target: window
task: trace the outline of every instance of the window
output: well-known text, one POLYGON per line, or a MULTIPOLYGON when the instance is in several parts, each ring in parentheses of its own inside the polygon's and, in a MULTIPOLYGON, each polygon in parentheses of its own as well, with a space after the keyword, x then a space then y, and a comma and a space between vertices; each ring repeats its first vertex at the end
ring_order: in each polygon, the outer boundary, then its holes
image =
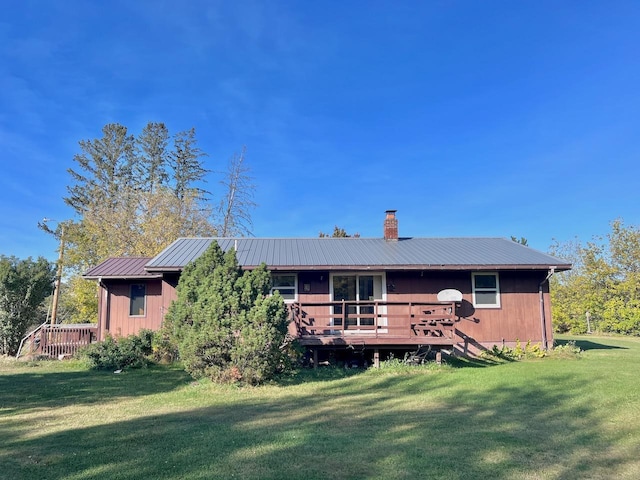
POLYGON ((483 308, 500 308, 499 278, 497 273, 472 273, 472 281, 473 303, 474 307, 483 308))
POLYGON ((297 300, 297 278, 295 274, 271 274, 272 284, 270 291, 272 295, 276 291, 278 291, 285 301, 290 302, 297 300))
POLYGON ((146 291, 146 286, 143 284, 132 284, 130 290, 130 316, 145 316, 146 291))

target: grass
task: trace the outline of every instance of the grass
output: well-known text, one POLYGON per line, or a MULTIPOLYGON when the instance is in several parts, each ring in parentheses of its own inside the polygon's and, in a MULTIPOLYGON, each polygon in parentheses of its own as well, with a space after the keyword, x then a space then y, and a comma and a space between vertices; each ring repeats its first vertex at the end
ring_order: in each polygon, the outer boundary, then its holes
POLYGON ((497 363, 457 360, 441 368, 406 369, 396 368, 365 371, 323 370, 302 372, 271 385, 255 388, 214 385, 206 381, 194 381, 175 367, 156 367, 117 374, 89 371, 76 362, 44 362, 33 364, 0 360, 0 479, 81 479, 200 478, 285 479, 366 478, 529 479, 640 478, 640 339, 585 337, 574 337, 585 351, 580 358, 497 363))

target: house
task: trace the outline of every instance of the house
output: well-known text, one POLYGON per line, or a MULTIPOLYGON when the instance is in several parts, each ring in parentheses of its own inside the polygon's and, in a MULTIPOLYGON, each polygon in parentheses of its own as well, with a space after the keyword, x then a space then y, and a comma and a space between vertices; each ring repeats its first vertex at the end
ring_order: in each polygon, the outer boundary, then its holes
POLYGON ((235 249, 239 263, 246 269, 252 269, 264 262, 272 273, 272 291, 278 290, 290 306, 291 316, 290 333, 313 352, 345 349, 373 351, 376 359, 381 351, 408 350, 429 346, 437 349, 454 348, 465 353, 474 353, 494 345, 514 345, 516 341, 540 343, 549 348, 553 342, 548 280, 554 273, 571 269, 567 262, 504 238, 423 238, 399 237, 396 211, 390 210, 385 213, 382 238, 180 238, 153 258, 111 258, 88 271, 83 277, 98 281, 100 287, 98 329, 98 339, 108 334, 124 336, 138 332, 141 328, 158 329, 176 293, 180 273, 185 265, 202 254, 213 241, 217 241, 223 250, 235 249))

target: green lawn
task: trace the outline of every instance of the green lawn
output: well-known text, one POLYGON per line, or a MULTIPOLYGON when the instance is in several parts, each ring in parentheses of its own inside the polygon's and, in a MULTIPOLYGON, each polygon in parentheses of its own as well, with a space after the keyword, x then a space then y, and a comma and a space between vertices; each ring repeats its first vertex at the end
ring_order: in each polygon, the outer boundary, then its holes
POLYGON ((28 479, 283 478, 366 478, 527 479, 640 478, 640 339, 575 337, 585 351, 579 359, 549 359, 492 365, 486 363, 457 361, 448 366, 412 374, 380 371, 348 372, 322 369, 272 385, 256 388, 241 388, 194 381, 177 368, 157 367, 118 374, 88 371, 76 362, 44 362, 37 365, 0 361, 0 479, 28 479))

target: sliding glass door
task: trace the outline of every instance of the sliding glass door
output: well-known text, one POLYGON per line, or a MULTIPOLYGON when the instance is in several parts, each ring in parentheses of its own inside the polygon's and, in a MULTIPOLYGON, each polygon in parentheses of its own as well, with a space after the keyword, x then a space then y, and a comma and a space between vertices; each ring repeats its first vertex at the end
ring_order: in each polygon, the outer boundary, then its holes
MULTIPOLYGON (((372 302, 368 305, 353 304, 346 306, 345 321, 345 328, 356 328, 359 326, 373 326, 375 323, 374 315, 375 309, 373 302, 377 300, 382 301, 384 298, 384 287, 383 274, 368 274, 364 275, 356 274, 345 274, 341 273, 332 275, 332 301, 337 302, 341 301, 350 302, 372 302), (367 317, 366 314, 371 314, 371 317, 367 317)), ((343 305, 334 305, 332 314, 337 315, 343 315, 343 305)), ((334 325, 342 325, 342 319, 338 318, 334 318, 334 325)))

